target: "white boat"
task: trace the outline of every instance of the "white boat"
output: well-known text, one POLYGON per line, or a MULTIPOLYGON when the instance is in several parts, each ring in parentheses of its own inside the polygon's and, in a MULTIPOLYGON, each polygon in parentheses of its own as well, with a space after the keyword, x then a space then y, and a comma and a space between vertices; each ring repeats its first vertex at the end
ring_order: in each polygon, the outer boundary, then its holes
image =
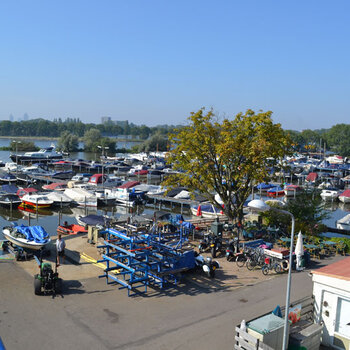
POLYGON ((53 205, 53 200, 49 199, 46 194, 34 193, 30 194, 25 194, 22 198, 21 196, 22 203, 24 206, 28 206, 42 208, 46 208, 51 207, 52 203, 53 205))
POLYGON ((331 187, 323 189, 320 195, 323 200, 326 201, 335 201, 338 199, 340 191, 336 188, 332 188, 331 187))
POLYGON ((109 189, 105 189, 105 196, 109 198, 114 198, 116 203, 119 204, 129 207, 132 207, 138 203, 142 202, 143 196, 144 196, 144 192, 139 192, 134 189, 130 188, 125 188, 117 187, 119 188, 109 189))
POLYGON ((300 186, 291 184, 289 185, 288 185, 284 188, 284 192, 286 196, 295 196, 301 193, 302 192, 302 188, 300 186))
POLYGON ((48 162, 54 160, 58 160, 63 159, 63 157, 62 153, 58 152, 55 151, 55 147, 53 144, 51 147, 43 148, 36 152, 27 152, 22 155, 14 154, 13 153, 10 157, 13 162, 33 162, 37 161, 42 162, 48 162))
POLYGON ((199 204, 191 206, 191 211, 192 215, 201 217, 206 218, 216 218, 224 215, 222 208, 218 208, 216 207, 212 204, 208 202, 204 202, 199 204))
POLYGON ((97 207, 97 199, 96 195, 92 192, 87 190, 88 189, 73 187, 75 188, 67 188, 64 192, 64 194, 68 196, 70 198, 80 206, 95 207, 97 207))
POLYGON ((46 195, 49 199, 53 201, 53 206, 64 207, 70 206, 72 203, 73 202, 71 198, 61 191, 53 191, 46 194, 46 195))
POLYGON ((102 187, 115 187, 120 186, 123 182, 123 180, 119 177, 114 176, 110 176, 106 174, 95 174, 93 175, 92 175, 87 183, 88 185, 102 187))
POLYGON ((339 194, 339 197, 338 197, 341 202, 346 203, 350 203, 350 189, 349 189, 339 194))
POLYGON ((337 229, 346 230, 350 230, 350 214, 347 214, 347 215, 340 219, 336 221, 336 225, 337 229))
POLYGON ((23 225, 19 226, 8 226, 4 227, 2 231, 5 238, 14 244, 23 248, 35 250, 39 250, 46 245, 50 243, 51 239, 42 226, 26 226, 23 225))
POLYGON ((28 167, 22 168, 22 173, 27 175, 36 176, 49 176, 53 175, 53 173, 48 171, 37 165, 33 165, 28 167))

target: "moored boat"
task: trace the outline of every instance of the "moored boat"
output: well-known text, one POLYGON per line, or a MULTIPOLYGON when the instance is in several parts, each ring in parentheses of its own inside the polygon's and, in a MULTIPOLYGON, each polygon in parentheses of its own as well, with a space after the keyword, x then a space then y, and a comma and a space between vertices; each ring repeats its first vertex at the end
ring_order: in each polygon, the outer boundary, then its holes
POLYGON ((267 192, 267 196, 271 197, 275 197, 282 196, 285 194, 284 189, 279 186, 277 186, 270 188, 267 192))
POLYGON ((191 206, 191 211, 192 215, 201 217, 206 218, 216 218, 224 215, 222 208, 219 208, 215 207, 212 203, 206 202, 205 202, 191 206))
POLYGON ((57 228, 57 232, 58 234, 75 235, 79 233, 87 233, 87 231, 84 226, 75 224, 70 224, 69 226, 67 222, 66 221, 63 225, 59 225, 57 228))
POLYGON ((14 208, 18 207, 21 203, 22 202, 20 198, 16 195, 14 194, 4 193, 0 193, 0 206, 10 208, 14 208))
POLYGON ((302 192, 302 188, 300 186, 292 184, 288 184, 290 185, 286 185, 284 189, 284 194, 287 196, 295 196, 301 193, 302 192))
POLYGON ((350 230, 350 214, 347 214, 347 215, 340 219, 336 221, 336 225, 337 229, 346 230, 350 230))
POLYGON ((348 189, 338 195, 340 196, 338 197, 341 202, 346 203, 350 203, 350 189, 348 189))
POLYGON ((28 206, 42 208, 49 208, 53 204, 53 200, 49 199, 46 194, 40 194, 34 193, 32 194, 28 194, 24 195, 21 199, 24 206, 28 206))
POLYGON ((56 160, 63 159, 63 154, 55 151, 55 146, 45 148, 41 149, 37 152, 27 152, 25 153, 20 155, 16 154, 12 154, 10 157, 13 162, 49 162, 53 160, 56 160))
POLYGON ((340 192, 337 188, 328 187, 328 188, 323 189, 320 195, 323 200, 326 201, 334 201, 338 199, 340 192))

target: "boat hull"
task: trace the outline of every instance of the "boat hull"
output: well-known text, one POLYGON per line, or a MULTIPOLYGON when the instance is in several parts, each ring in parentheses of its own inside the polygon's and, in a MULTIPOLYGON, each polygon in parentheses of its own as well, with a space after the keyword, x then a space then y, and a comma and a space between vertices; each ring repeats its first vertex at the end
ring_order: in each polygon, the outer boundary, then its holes
POLYGON ((6 239, 15 245, 16 245, 23 248, 33 250, 39 250, 41 249, 49 243, 50 243, 50 240, 47 241, 49 242, 43 243, 38 243, 26 240, 27 239, 21 238, 16 238, 11 235, 9 230, 5 228, 4 230, 3 228, 3 234, 6 239))
POLYGON ((22 201, 22 204, 25 208, 25 206, 42 208, 47 208, 51 207, 52 203, 36 203, 28 201, 22 201))

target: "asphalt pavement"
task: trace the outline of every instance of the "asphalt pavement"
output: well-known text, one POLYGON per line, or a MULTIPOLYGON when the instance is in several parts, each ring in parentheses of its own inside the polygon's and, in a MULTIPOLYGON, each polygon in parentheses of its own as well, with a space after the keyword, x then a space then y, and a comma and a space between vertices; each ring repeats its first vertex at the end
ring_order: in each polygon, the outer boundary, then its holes
MULTIPOLYGON (((232 349, 234 342, 234 328, 242 319, 249 320, 274 309, 276 305, 285 305, 286 279, 288 275, 281 275, 253 284, 249 278, 244 284, 245 272, 240 275, 243 287, 232 289, 217 281, 189 277, 179 286, 162 291, 152 290, 145 296, 128 297, 126 290, 120 290, 114 285, 106 285, 105 280, 97 277, 79 280, 64 280, 63 296, 35 296, 33 289, 33 276, 20 267, 18 262, 2 260, 0 264, 0 335, 7 350, 68 349, 190 349, 210 350, 215 349, 232 349)), ((312 294, 312 281, 307 270, 301 272, 293 272, 292 278, 291 301, 295 300, 312 294)), ((332 259, 318 261, 320 266, 342 258, 336 257, 332 259)))

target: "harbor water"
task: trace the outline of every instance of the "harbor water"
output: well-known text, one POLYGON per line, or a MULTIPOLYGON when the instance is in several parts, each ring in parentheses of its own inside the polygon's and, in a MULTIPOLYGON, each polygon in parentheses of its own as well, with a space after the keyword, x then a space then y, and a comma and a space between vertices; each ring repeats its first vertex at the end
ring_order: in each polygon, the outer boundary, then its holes
MULTIPOLYGON (((88 208, 66 208, 62 210, 40 210, 37 212, 34 210, 30 212, 15 209, 11 211, 0 207, 0 239, 3 239, 2 232, 2 228, 9 225, 13 222, 26 225, 42 225, 50 235, 55 235, 57 227, 60 223, 66 221, 70 224, 75 223, 78 216, 84 216, 90 214, 106 215, 117 218, 122 215, 131 214, 153 214, 154 210, 160 207, 155 208, 152 204, 144 206, 138 206, 132 209, 120 206, 104 207, 96 209, 88 208)), ((350 204, 345 204, 338 202, 324 204, 329 214, 329 218, 325 219, 323 223, 329 227, 336 227, 336 221, 350 212, 350 204)), ((78 153, 73 153, 69 156, 74 159, 81 159, 92 160, 97 159, 100 155, 93 153, 80 152, 78 153)), ((53 143, 57 145, 57 141, 41 140, 33 140, 36 146, 43 148, 48 147, 53 143)), ((5 163, 10 161, 11 152, 7 151, 0 151, 0 159, 5 163)), ((116 147, 130 147, 135 144, 131 142, 119 142, 116 147)), ((9 146, 11 139, 0 139, 0 147, 9 146)), ((190 210, 184 207, 182 213, 185 219, 191 217, 190 210)), ((335 233, 325 233, 328 237, 341 236, 335 233)), ((172 211, 178 213, 180 212, 180 208, 173 208, 172 211)))

